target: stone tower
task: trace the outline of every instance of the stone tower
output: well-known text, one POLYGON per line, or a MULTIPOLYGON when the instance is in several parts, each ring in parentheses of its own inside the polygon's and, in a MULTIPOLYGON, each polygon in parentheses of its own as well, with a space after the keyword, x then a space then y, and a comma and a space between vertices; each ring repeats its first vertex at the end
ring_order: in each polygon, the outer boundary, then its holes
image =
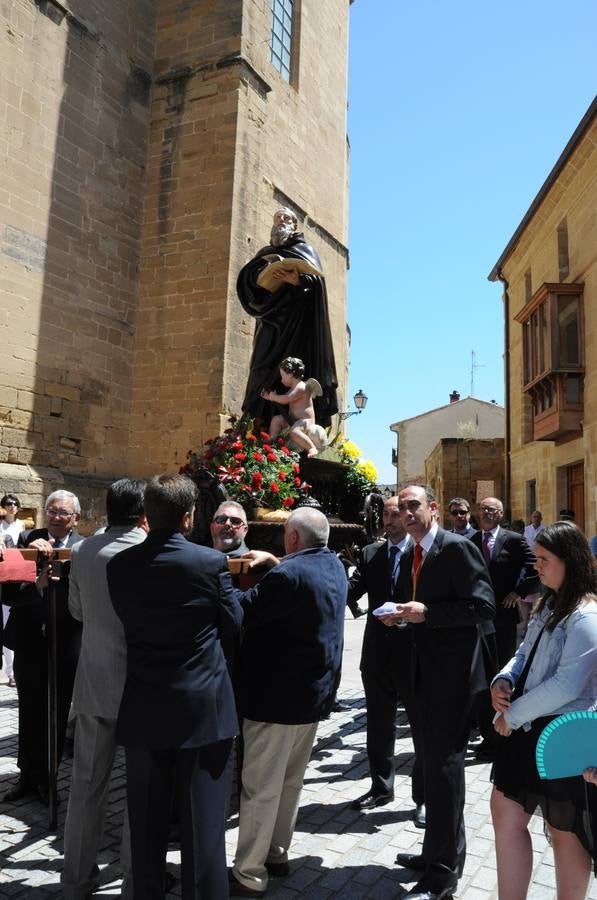
POLYGON ((0 116, 5 122, 4 165, 0 171, 0 308, 4 339, 0 363, 0 489, 18 493, 24 505, 39 511, 44 494, 59 485, 78 492, 91 519, 102 513, 104 485, 115 477, 178 469, 188 450, 221 430, 227 413, 240 411, 252 341, 253 321, 244 314, 234 294, 237 271, 268 239, 273 211, 281 204, 293 207, 309 242, 318 248, 326 273, 341 403, 345 402, 347 351, 345 311, 348 159, 346 135, 348 0, 104 0, 8 0, 0 10, 0 116))

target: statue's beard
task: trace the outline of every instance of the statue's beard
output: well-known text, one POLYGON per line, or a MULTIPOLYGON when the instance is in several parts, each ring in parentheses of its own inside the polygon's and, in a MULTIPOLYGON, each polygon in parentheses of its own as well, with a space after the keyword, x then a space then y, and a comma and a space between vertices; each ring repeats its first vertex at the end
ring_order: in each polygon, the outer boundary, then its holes
POLYGON ((271 245, 275 247, 279 246, 287 242, 288 239, 293 236, 295 232, 295 228, 293 224, 281 224, 279 225, 273 225, 271 232, 270 239, 271 245))

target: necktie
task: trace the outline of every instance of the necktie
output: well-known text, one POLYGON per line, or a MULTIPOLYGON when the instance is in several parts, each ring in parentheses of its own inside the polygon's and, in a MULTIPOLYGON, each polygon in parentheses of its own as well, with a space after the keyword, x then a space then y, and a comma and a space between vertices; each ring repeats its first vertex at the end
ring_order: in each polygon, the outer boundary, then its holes
POLYGON ((412 569, 413 593, 416 592, 416 588, 423 557, 423 550, 419 542, 415 544, 412 569))
POLYGON ((398 551, 397 545, 390 546, 388 563, 389 567, 389 576, 390 586, 392 589, 394 582, 394 571, 396 563, 396 559, 398 551))
POLYGON ((491 532, 487 531, 483 533, 482 549, 483 555, 488 565, 491 559, 491 555, 490 551, 489 542, 491 536, 491 532))

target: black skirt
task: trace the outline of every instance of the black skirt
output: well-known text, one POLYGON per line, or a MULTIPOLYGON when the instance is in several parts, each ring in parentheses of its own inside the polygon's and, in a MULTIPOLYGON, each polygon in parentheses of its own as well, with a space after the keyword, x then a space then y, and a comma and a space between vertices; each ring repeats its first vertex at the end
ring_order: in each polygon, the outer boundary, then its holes
POLYGON ((591 785, 587 786, 581 776, 556 779, 540 779, 536 766, 535 753, 538 739, 543 729, 554 717, 539 718, 532 722, 531 730, 526 732, 521 728, 512 731, 509 737, 498 736, 495 761, 491 773, 491 781, 507 798, 519 803, 531 816, 539 807, 547 824, 559 830, 574 833, 595 862, 596 858, 592 823, 596 822, 595 788, 591 785))

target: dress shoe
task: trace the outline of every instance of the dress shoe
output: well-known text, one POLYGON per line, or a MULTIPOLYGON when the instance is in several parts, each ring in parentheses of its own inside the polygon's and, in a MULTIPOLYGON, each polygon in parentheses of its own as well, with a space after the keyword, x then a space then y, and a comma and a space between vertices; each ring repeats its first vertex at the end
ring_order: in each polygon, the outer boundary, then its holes
POLYGON ((413 817, 413 822, 417 828, 426 829, 426 808, 424 803, 417 805, 414 812, 413 817))
POLYGON ((350 808, 358 810, 363 810, 372 809, 376 807, 386 805, 394 800, 394 792, 389 793, 375 794, 370 791, 350 803, 350 808))
POLYGON ((287 877, 290 873, 290 867, 288 862, 269 862, 265 861, 265 867, 268 873, 272 877, 287 877))
POLYGON ((402 895, 402 900, 452 900, 454 891, 454 887, 440 888, 435 890, 427 889, 422 881, 419 884, 415 885, 413 889, 407 893, 402 895))
POLYGON ((332 712, 343 712, 351 710, 351 706, 344 702, 340 700, 336 699, 333 704, 331 708, 332 712))
POLYGON ((2 799, 8 802, 14 802, 22 799, 27 796, 36 794, 35 788, 27 779, 20 778, 18 782, 10 789, 6 793, 2 799))
POLYGON ((398 853, 396 857, 396 864, 404 868, 416 871, 424 871, 427 866, 423 856, 419 854, 398 853))
POLYGON ((367 614, 367 610, 362 608, 358 606, 354 607, 356 608, 351 609, 352 614, 355 619, 363 616, 367 614))
POLYGON ((231 869, 228 870, 229 894, 230 897, 242 896, 249 897, 260 897, 264 895, 266 891, 260 891, 246 886, 237 880, 234 876, 231 869))
POLYGON ((489 762, 493 762, 495 758, 495 747, 487 741, 483 740, 473 751, 476 758, 480 761, 489 762))

